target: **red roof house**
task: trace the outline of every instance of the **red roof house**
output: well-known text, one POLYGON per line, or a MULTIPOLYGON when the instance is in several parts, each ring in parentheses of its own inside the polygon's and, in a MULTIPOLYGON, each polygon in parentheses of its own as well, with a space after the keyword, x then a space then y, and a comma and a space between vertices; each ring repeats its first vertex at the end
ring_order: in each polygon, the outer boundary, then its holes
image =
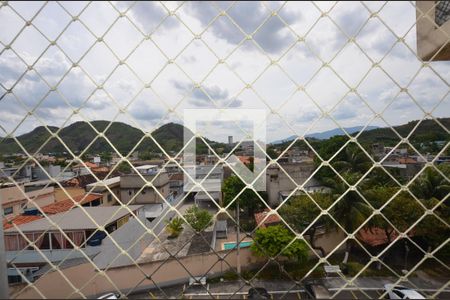
POLYGON ((44 213, 47 214, 54 214, 62 212, 67 211, 75 207, 76 203, 75 205, 74 201, 81 204, 79 205, 84 205, 88 203, 90 203, 96 200, 100 200, 103 196, 101 194, 89 193, 91 194, 86 194, 80 195, 73 197, 74 202, 73 200, 69 198, 61 201, 50 204, 41 208, 44 213))
POLYGON ((265 227, 279 224, 281 221, 280 217, 276 213, 270 214, 270 210, 269 209, 265 209, 264 211, 257 213, 254 214, 255 220, 258 226, 262 227, 260 228, 265 228, 265 227), (268 213, 270 215, 267 217, 268 213))

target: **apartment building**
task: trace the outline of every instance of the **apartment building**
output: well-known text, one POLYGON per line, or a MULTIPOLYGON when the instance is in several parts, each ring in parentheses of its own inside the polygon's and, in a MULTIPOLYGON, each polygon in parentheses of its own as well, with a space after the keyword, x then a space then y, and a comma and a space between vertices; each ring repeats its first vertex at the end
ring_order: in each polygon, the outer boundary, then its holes
MULTIPOLYGON (((300 162, 290 163, 283 163, 279 165, 273 165, 268 167, 266 174, 266 182, 269 205, 278 205, 283 199, 284 195, 288 194, 300 185, 305 183, 314 170, 314 163, 312 159, 300 162)), ((307 184, 307 187, 319 185, 314 179, 310 179, 307 184)))

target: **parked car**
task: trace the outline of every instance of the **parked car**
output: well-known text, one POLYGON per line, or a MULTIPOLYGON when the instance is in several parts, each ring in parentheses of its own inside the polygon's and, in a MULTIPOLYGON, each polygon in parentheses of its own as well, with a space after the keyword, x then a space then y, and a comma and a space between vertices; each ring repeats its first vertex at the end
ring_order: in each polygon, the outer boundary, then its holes
POLYGON ((331 294, 327 288, 322 284, 317 282, 311 281, 313 282, 306 282, 304 285, 305 290, 307 298, 312 299, 329 299, 331 298, 331 294))
POLYGON ((109 293, 102 295, 97 298, 98 299, 118 299, 120 298, 120 294, 118 293, 109 293))
POLYGON ((424 296, 415 290, 410 288, 398 285, 388 284, 387 284, 383 286, 387 292, 387 295, 388 299, 426 299, 425 296, 424 296))
POLYGON ((247 298, 250 299, 271 299, 271 297, 270 295, 265 288, 257 287, 255 288, 250 288, 248 292, 247 298))

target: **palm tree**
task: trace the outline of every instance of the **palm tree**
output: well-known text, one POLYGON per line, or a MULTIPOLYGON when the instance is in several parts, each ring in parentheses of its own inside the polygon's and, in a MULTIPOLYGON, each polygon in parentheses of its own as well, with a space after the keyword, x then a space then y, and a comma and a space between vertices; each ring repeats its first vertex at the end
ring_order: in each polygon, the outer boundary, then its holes
POLYGON ((338 171, 343 172, 362 173, 368 170, 371 164, 371 162, 367 155, 357 146, 352 146, 348 145, 337 157, 338 161, 333 162, 333 165, 338 171))
MULTIPOLYGON (((370 206, 354 191, 347 191, 348 187, 344 182, 338 182, 334 180, 328 180, 328 185, 331 189, 333 197, 336 201, 341 195, 343 195, 339 202, 334 205, 331 212, 332 215, 340 225, 344 228, 347 233, 353 233, 367 218, 370 214, 370 206)), ((352 240, 348 239, 346 243, 346 250, 343 263, 347 263, 349 254, 352 246, 352 240)))
POLYGON ((440 174, 433 168, 429 167, 422 173, 414 184, 413 184, 411 189, 413 193, 421 199, 428 200, 434 198, 441 200, 450 192, 450 183, 440 174))
POLYGON ((175 238, 179 236, 183 229, 183 225, 184 221, 180 217, 176 217, 171 220, 166 220, 167 225, 166 228, 167 232, 169 233, 169 237, 171 238, 175 238))

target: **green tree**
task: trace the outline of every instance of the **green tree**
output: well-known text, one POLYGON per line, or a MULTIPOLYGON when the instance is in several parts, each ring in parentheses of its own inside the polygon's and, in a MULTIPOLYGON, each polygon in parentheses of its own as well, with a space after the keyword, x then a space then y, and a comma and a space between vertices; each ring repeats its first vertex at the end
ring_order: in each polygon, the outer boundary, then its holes
POLYGON ((111 152, 102 152, 100 155, 101 161, 104 163, 109 163, 111 161, 112 157, 111 152))
POLYGON ((119 172, 127 174, 131 172, 131 166, 126 162, 124 161, 122 162, 117 166, 115 170, 119 172))
POLYGON ((278 155, 277 154, 274 146, 271 145, 270 147, 269 145, 266 151, 267 155, 272 159, 276 159, 278 155))
MULTIPOLYGON (((280 208, 280 216, 299 233, 303 232, 307 226, 309 226, 317 217, 321 211, 313 201, 306 195, 302 195, 289 200, 280 208)), ((325 257, 326 253, 323 247, 315 246, 315 235, 318 226, 330 226, 331 224, 327 218, 322 218, 312 225, 307 233, 309 236, 309 242, 312 248, 320 251, 322 256, 325 257)), ((316 193, 311 195, 313 198, 321 208, 326 209, 332 202, 330 194, 316 193)))
POLYGON ((364 173, 368 170, 372 163, 366 154, 355 144, 348 144, 339 154, 336 160, 332 163, 335 168, 340 172, 364 173))
MULTIPOLYGON (((440 245, 450 234, 450 230, 447 225, 440 220, 450 223, 450 209, 446 204, 442 204, 433 211, 433 215, 429 215, 425 216, 415 228, 416 235, 421 236, 426 242, 430 250, 440 245), (438 216, 441 220, 437 219, 438 216)), ((435 198, 424 201, 431 207, 435 207, 440 201, 435 198)))
POLYGON ((138 155, 139 159, 144 160, 150 160, 158 157, 157 156, 157 155, 152 152, 148 151, 140 151, 138 155))
POLYGON ((245 209, 248 216, 252 216, 256 210, 257 210, 265 206, 264 205, 254 191, 246 188, 246 186, 238 176, 233 175, 224 180, 222 191, 224 195, 223 200, 223 205, 226 206, 243 190, 244 190, 234 202, 230 206, 230 208, 236 208, 236 202, 239 201, 240 208, 245 209))
MULTIPOLYGON (((335 153, 341 149, 347 140, 347 138, 343 136, 336 136, 323 141, 316 141, 312 142, 314 148, 318 150, 318 156, 315 156, 314 161, 315 165, 318 166, 322 163, 322 160, 326 161, 330 159, 335 153)), ((315 176, 315 179, 319 181, 320 183, 325 184, 325 181, 330 178, 334 178, 336 175, 330 167, 321 167, 315 176)), ((339 160, 339 158, 334 158, 334 160, 339 160)))
POLYGON ((176 217, 171 220, 170 221, 166 220, 167 226, 166 225, 166 230, 169 234, 170 239, 171 238, 175 238, 179 236, 183 229, 183 223, 184 223, 183 219, 179 217, 176 217))
MULTIPOLYGON (((450 183, 440 174, 432 167, 428 167, 419 177, 414 183, 411 188, 412 192, 418 197, 425 200, 435 198, 439 200, 443 199, 450 191, 450 183)), ((447 172, 446 167, 441 167, 444 172, 443 173, 447 172)))
POLYGON ((368 190, 372 189, 376 187, 398 187, 398 186, 392 178, 385 172, 388 172, 384 170, 380 167, 376 167, 364 178, 359 186, 362 190, 368 190))
MULTIPOLYGON (((332 197, 336 200, 343 195, 341 199, 335 204, 331 210, 331 213, 338 223, 344 228, 347 233, 352 233, 367 219, 371 212, 370 206, 362 199, 356 191, 347 191, 349 187, 344 182, 328 179, 328 185, 332 190, 332 197)), ((346 250, 343 263, 347 263, 349 254, 350 254, 352 246, 352 240, 348 239, 346 243, 346 250)))
POLYGON ((275 226, 270 226, 266 228, 258 228, 255 233, 253 242, 250 248, 253 253, 257 256, 266 257, 274 257, 280 255, 297 261, 298 262, 303 262, 307 260, 308 256, 308 248, 305 242, 300 240, 296 240, 290 244, 295 237, 288 229, 281 225, 277 225, 275 226))
MULTIPOLYGON (((383 216, 391 222, 396 228, 402 232, 406 230, 423 214, 423 210, 419 203, 408 193, 402 192, 392 199, 387 206, 383 208, 382 212, 383 216)), ((385 219, 378 215, 370 220, 369 227, 377 227, 383 229, 387 239, 387 244, 391 243, 394 236, 394 229, 385 219)), ((378 189, 377 189, 381 197, 387 194, 378 189)))
POLYGON ((364 184, 364 188, 361 188, 361 193, 365 198, 372 206, 376 208, 380 208, 383 205, 398 191, 399 187, 381 186, 375 186, 377 185, 371 187, 370 189, 368 185, 364 184))
POLYGON ((323 160, 327 160, 331 158, 347 141, 347 137, 343 136, 335 136, 321 142, 319 145, 319 150, 318 154, 323 160))
POLYGON ((207 210, 199 208, 199 207, 194 205, 187 209, 185 214, 184 215, 185 218, 187 222, 197 233, 201 233, 203 231, 210 225, 212 220, 212 216, 207 210))

